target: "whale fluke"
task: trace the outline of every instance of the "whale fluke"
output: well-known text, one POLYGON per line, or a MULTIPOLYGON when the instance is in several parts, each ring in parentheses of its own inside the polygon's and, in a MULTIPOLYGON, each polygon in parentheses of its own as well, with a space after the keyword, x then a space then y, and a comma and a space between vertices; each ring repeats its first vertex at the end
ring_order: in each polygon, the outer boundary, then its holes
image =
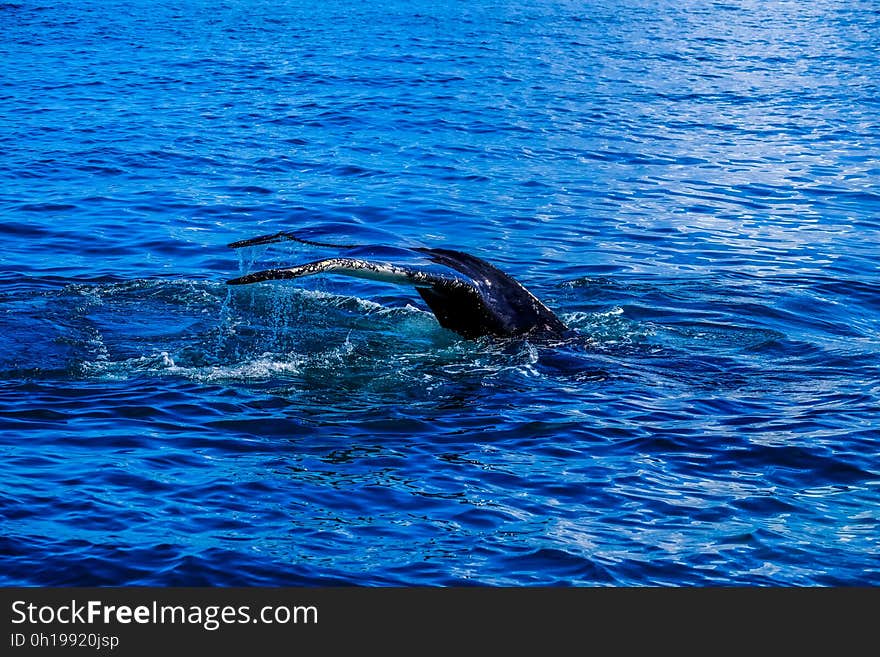
POLYGON ((290 232, 282 232, 230 243, 229 247, 238 248, 291 240, 314 246, 337 248, 348 252, 340 257, 328 258, 289 267, 259 271, 229 280, 230 285, 252 284, 264 281, 292 279, 317 274, 332 273, 380 281, 413 285, 442 326, 470 339, 486 335, 501 337, 524 336, 561 337, 569 330, 554 313, 515 279, 481 258, 459 251, 442 248, 419 247, 408 249, 330 244, 301 238, 290 232), (391 258, 416 262, 403 264, 387 261, 391 258))

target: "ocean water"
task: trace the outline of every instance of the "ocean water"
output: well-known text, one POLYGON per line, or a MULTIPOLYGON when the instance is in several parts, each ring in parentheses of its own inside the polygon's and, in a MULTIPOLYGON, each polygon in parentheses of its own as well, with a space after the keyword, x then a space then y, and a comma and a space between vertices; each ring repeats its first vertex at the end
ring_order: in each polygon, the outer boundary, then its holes
POLYGON ((432 2, 110 1, 22 0, 0 6, 0 585, 880 585, 880 11, 876 1, 432 2), (381 231, 399 241, 467 250, 515 275, 574 329, 578 338, 560 345, 521 340, 465 340, 442 328, 411 288, 331 276, 231 288, 224 282, 242 272, 314 259, 316 250, 291 243, 235 251, 227 243, 261 234, 330 225, 365 240, 381 231))

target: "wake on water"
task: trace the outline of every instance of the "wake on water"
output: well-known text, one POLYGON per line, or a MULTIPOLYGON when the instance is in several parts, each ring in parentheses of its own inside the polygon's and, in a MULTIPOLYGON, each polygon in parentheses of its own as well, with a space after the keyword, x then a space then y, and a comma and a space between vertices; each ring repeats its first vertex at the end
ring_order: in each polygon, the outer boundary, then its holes
POLYGON ((685 356, 692 349, 739 349, 778 339, 772 332, 708 323, 636 321, 622 307, 590 304, 597 287, 612 285, 609 281, 580 279, 557 285, 558 301, 580 308, 559 314, 580 336, 576 341, 557 345, 533 344, 526 340, 464 339, 440 327, 430 312, 417 307, 393 285, 329 278, 291 285, 283 283, 232 289, 213 281, 148 279, 92 283, 71 283, 56 289, 9 292, 2 301, 6 311, 0 318, 5 346, 0 357, 0 370, 6 378, 22 376, 122 380, 156 376, 183 377, 197 382, 268 387, 277 393, 319 388, 393 392, 407 386, 429 391, 461 378, 516 387, 516 380, 548 376, 576 380, 601 380, 610 376, 635 377, 655 357, 685 356), (29 336, 41 336, 23 347, 11 343, 27 340, 29 336))

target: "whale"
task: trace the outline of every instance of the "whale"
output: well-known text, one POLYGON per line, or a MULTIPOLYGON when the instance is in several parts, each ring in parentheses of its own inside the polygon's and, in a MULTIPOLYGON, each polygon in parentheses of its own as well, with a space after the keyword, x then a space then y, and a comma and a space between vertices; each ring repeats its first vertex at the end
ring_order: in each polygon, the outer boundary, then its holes
POLYGON ((261 270, 228 280, 226 284, 235 286, 324 274, 336 274, 365 279, 413 286, 441 325, 467 339, 489 336, 497 338, 521 337, 554 339, 564 337, 570 330, 557 315, 517 280, 482 258, 454 249, 422 246, 396 247, 381 244, 351 245, 336 244, 309 239, 288 230, 233 242, 227 245, 234 249, 291 241, 307 245, 334 249, 339 252, 333 256, 286 267, 261 270))

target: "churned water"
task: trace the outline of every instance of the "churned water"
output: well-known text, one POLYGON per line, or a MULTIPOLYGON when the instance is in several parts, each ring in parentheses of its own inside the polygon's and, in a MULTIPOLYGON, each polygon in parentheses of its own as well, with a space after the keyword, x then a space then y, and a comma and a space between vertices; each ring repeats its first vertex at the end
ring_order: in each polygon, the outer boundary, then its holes
POLYGON ((875 1, 579 2, 288 2, 237 0, 215 2, 22 0, 0 4, 0 583, 7 585, 879 585, 880 573, 880 9, 875 1), (412 289, 333 276, 228 289, 224 282, 240 272, 315 259, 315 249, 290 243, 235 252, 225 244, 266 232, 341 223, 350 237, 384 231, 402 241, 462 249, 488 259, 523 282, 579 333, 565 344, 463 339, 441 328, 412 289))

